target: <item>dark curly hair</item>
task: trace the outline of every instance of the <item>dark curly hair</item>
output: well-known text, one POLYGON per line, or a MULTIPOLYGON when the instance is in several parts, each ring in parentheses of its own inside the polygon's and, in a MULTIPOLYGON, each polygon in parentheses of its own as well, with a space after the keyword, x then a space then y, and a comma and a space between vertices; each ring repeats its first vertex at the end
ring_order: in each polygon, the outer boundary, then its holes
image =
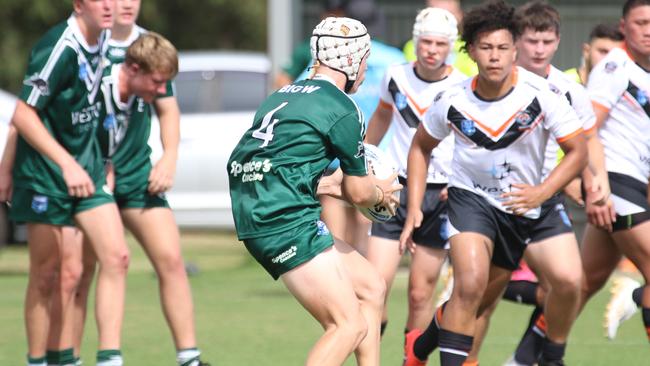
POLYGON ((515 24, 514 16, 515 8, 507 4, 502 0, 491 0, 473 8, 464 16, 462 28, 462 39, 465 43, 464 47, 466 51, 472 45, 477 41, 478 37, 481 33, 494 31, 503 29, 509 31, 512 35, 514 40, 518 39, 519 33, 515 24))

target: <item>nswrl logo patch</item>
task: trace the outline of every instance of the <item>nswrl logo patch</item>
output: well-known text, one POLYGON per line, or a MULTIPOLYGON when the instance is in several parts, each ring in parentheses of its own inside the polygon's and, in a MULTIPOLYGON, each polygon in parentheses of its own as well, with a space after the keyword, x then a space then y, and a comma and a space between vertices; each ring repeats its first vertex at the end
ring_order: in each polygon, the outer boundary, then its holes
POLYGON ((32 200, 31 207, 33 211, 39 214, 46 212, 48 207, 48 197, 40 195, 34 195, 32 200))

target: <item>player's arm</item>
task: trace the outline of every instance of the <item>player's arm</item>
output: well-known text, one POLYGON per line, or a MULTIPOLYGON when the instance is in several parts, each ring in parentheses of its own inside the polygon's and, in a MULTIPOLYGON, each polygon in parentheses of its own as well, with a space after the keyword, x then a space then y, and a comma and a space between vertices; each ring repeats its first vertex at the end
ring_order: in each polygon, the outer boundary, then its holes
POLYGON ((12 171, 15 158, 16 143, 18 134, 13 124, 9 124, 8 133, 4 151, 0 163, 0 202, 10 201, 12 194, 12 171))
POLYGON ((178 154, 178 149, 180 137, 180 111, 175 95, 162 98, 157 98, 154 103, 155 108, 160 124, 160 135, 163 151, 162 157, 153 167, 150 173, 148 191, 153 194, 164 192, 170 189, 173 185, 178 154))
POLYGON ((400 204, 391 193, 402 188, 400 184, 393 185, 396 175, 380 181, 372 174, 368 174, 362 139, 362 131, 363 121, 356 110, 341 118, 329 131, 328 136, 332 148, 340 161, 340 167, 343 173, 342 184, 342 193, 345 199, 356 206, 369 208, 379 204, 384 206, 392 212, 394 205, 400 204))
POLYGON ((423 199, 426 187, 426 179, 432 150, 442 141, 431 136, 425 129, 422 123, 415 132, 408 155, 407 168, 407 184, 408 188, 407 203, 408 210, 406 220, 400 238, 400 251, 404 251, 408 244, 409 250, 414 251, 414 247, 411 238, 412 233, 414 229, 420 227, 423 217, 421 209, 423 199))
POLYGON ((392 119, 392 105, 380 99, 379 103, 370 120, 367 128, 365 141, 370 144, 374 145, 378 145, 388 130, 392 119))
POLYGON ((587 142, 589 159, 589 167, 582 172, 582 177, 586 195, 585 200, 587 217, 590 223, 604 229, 612 231, 612 223, 616 221, 616 216, 612 201, 609 197, 610 191, 608 176, 606 169, 604 147, 597 134, 597 130, 604 122, 608 116, 609 110, 601 105, 594 103, 594 111, 596 115, 596 127, 587 133, 588 138, 587 142))
POLYGON ((93 195, 95 190, 94 184, 87 173, 76 161, 54 138, 48 131, 34 108, 30 106, 21 100, 19 100, 11 122, 15 127, 17 131, 30 145, 40 153, 54 162, 61 169, 64 180, 68 188, 68 192, 71 196, 82 197, 87 197, 93 195))
POLYGON ((393 208, 400 203, 393 194, 403 187, 399 184, 394 184, 397 174, 395 173, 386 179, 381 180, 370 174, 363 176, 347 175, 343 173, 342 184, 342 192, 347 201, 359 207, 370 208, 379 205, 386 207, 394 215, 393 208))
POLYGON ((343 173, 341 169, 337 168, 332 174, 325 176, 321 177, 317 189, 317 195, 328 195, 338 199, 344 199, 341 188, 342 181, 343 177, 343 173))

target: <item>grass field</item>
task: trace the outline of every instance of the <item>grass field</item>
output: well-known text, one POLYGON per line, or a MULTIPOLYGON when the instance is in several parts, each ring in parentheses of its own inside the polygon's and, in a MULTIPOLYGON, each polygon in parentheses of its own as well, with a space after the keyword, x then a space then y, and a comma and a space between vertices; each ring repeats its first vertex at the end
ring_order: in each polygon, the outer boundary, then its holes
MULTIPOLYGON (((308 350, 320 333, 320 328, 287 292, 281 282, 274 282, 248 255, 231 233, 193 233, 183 233, 182 239, 186 261, 196 264, 200 269, 199 273, 191 277, 196 311, 196 320, 199 343, 205 357, 213 366, 248 365, 264 366, 289 365, 301 365, 308 350)), ((175 365, 173 344, 159 307, 156 278, 141 249, 129 238, 132 250, 123 338, 123 352, 127 366, 175 365)), ((608 294, 604 290, 588 306, 577 322, 572 335, 566 359, 568 365, 650 365, 650 350, 638 313, 621 328, 616 341, 608 341, 602 335, 601 320, 608 294)), ((22 310, 24 291, 27 280, 27 252, 24 246, 10 246, 0 252, 0 365, 24 365, 26 350, 22 310)), ((502 302, 495 315, 480 358, 482 366, 501 365, 513 350, 527 320, 531 308, 502 302)), ((401 365, 403 337, 402 331, 406 310, 406 273, 399 275, 393 288, 390 306, 390 323, 382 344, 382 365, 401 365)), ((93 365, 96 345, 96 332, 93 318, 90 314, 82 356, 86 365, 93 365)), ((435 353, 428 364, 438 365, 438 357, 435 353)), ((354 365, 353 360, 345 365, 354 365)))

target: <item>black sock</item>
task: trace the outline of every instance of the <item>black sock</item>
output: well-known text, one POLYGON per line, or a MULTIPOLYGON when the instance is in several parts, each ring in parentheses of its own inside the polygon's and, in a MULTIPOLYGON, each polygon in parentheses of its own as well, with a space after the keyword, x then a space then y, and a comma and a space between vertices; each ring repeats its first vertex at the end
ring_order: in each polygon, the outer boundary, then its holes
POLYGON ((510 301, 531 305, 537 305, 536 291, 539 284, 528 281, 510 281, 507 286, 506 290, 503 295, 503 298, 510 301))
POLYGON ((650 308, 644 308, 646 307, 642 308, 642 317, 647 336, 648 336, 648 340, 650 341, 650 308))
POLYGON ((381 322, 380 331, 380 336, 384 336, 383 335, 386 329, 388 321, 383 321, 381 322))
POLYGON ((415 340, 413 350, 416 357, 421 360, 426 360, 428 357, 438 345, 440 328, 439 323, 444 309, 445 303, 435 311, 433 319, 425 331, 415 340))
POLYGON ((471 349, 474 337, 440 329, 440 352, 441 366, 462 366, 466 359, 468 354, 471 349))
POLYGON ((632 292, 632 298, 635 303, 637 306, 638 307, 642 307, 641 301, 642 301, 644 287, 642 286, 637 288, 632 292))
POLYGON ((543 348, 545 337, 545 325, 542 330, 535 324, 543 314, 543 308, 536 308, 531 317, 528 328, 526 330, 515 352, 515 360, 519 363, 530 365, 534 364, 538 360, 543 348))
POLYGON ((565 352, 566 347, 566 343, 561 344, 553 342, 549 339, 545 339, 542 352, 542 356, 545 361, 558 361, 563 359, 565 352))

